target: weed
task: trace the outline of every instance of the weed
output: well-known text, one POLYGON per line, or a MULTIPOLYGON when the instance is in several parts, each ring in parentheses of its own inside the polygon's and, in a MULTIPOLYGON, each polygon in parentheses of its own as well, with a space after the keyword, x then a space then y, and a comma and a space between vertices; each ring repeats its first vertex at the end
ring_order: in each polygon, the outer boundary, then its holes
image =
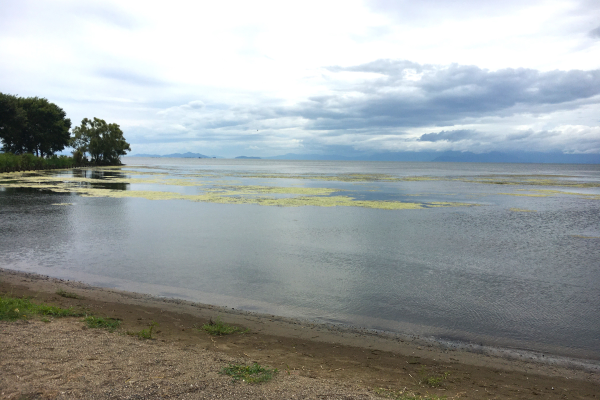
POLYGON ((36 315, 40 315, 58 317, 79 316, 83 316, 83 313, 75 311, 71 308, 65 309, 49 305, 32 303, 29 299, 25 298, 4 297, 0 296, 0 320, 15 320, 28 318, 28 316, 36 315))
POLYGON ((375 388, 374 392, 381 397, 390 398, 394 400, 446 400, 447 398, 446 396, 442 396, 430 395, 422 396, 411 393, 406 393, 405 390, 401 391, 397 391, 389 389, 379 388, 375 388))
POLYGON ((241 380, 248 383, 259 383, 266 382, 272 379, 273 377, 278 371, 277 369, 268 369, 263 367, 256 363, 252 364, 254 365, 249 366, 229 364, 229 366, 222 369, 222 373, 231 376, 235 380, 241 380))
POLYGON ((105 329, 113 333, 121 324, 121 320, 112 318, 105 318, 99 317, 89 316, 84 319, 88 328, 96 328, 105 329))
POLYGON ((58 289, 56 292, 57 295, 67 298, 77 299, 81 298, 76 294, 71 292, 68 292, 62 289, 58 289))
POLYGON ((204 324, 202 327, 208 334, 218 336, 227 335, 239 332, 243 333, 248 332, 248 329, 244 330, 240 328, 228 325, 224 323, 218 318, 214 322, 211 318, 208 324, 204 324))
POLYGON ((136 336, 140 339, 152 339, 152 332, 154 327, 159 325, 154 321, 152 321, 147 329, 142 329, 141 331, 135 332, 127 331, 127 334, 131 336, 136 336))
POLYGON ((431 387, 438 387, 442 385, 444 380, 449 376, 449 372, 445 372, 441 375, 429 375, 426 366, 422 366, 419 372, 421 379, 420 383, 425 384, 431 387))

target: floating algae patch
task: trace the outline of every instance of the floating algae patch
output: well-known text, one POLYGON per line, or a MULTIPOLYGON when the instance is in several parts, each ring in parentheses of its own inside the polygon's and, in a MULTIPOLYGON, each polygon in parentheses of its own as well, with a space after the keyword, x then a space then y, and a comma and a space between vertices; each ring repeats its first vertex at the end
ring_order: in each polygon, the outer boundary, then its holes
POLYGON ((569 181, 564 180, 566 179, 575 177, 555 175, 513 175, 503 176, 488 176, 472 178, 461 178, 457 179, 466 182, 486 184, 507 185, 545 186, 564 187, 591 188, 600 187, 600 183, 569 181), (556 179, 558 178, 565 178, 563 179, 556 179))
POLYGON ((26 182, 31 182, 41 184, 75 184, 79 183, 94 184, 115 184, 119 183, 126 184, 158 184, 180 186, 202 186, 205 184, 189 180, 175 179, 153 179, 133 178, 111 177, 94 178, 82 177, 54 176, 45 176, 35 175, 33 176, 24 176, 8 181, 0 181, 3 186, 22 187, 32 187, 26 182))
POLYGON ((539 194, 519 193, 497 193, 497 195, 506 195, 510 196, 527 197, 549 197, 552 195, 548 194, 539 194))
POLYGON ((323 196, 330 195, 331 193, 343 191, 341 189, 323 188, 314 188, 291 186, 293 187, 264 186, 248 185, 241 185, 237 186, 223 186, 209 190, 223 190, 233 194, 295 194, 302 195, 323 196))
MULTIPOLYGON (((27 176, 21 175, 8 181, 0 181, 0 187, 32 188, 63 193, 70 192, 86 197, 141 198, 152 200, 182 200, 226 204, 253 204, 267 206, 292 207, 308 206, 329 207, 343 206, 393 210, 441 207, 472 206, 476 204, 449 202, 409 202, 385 200, 359 200, 351 196, 333 195, 346 190, 333 188, 321 188, 297 186, 233 185, 231 181, 201 182, 190 179, 166 179, 161 177, 129 178, 105 176, 101 178, 75 177, 60 175, 50 175, 36 174, 27 176), (200 194, 183 194, 169 191, 151 190, 130 190, 105 187, 112 183, 133 183, 184 186, 204 186, 200 194)), ((346 174, 343 176, 349 180, 358 182, 370 179, 389 180, 387 175, 377 174, 346 174)))
POLYGON ((520 191, 534 192, 532 193, 495 193, 501 195, 519 196, 528 197, 549 197, 555 195, 566 195, 577 196, 583 198, 595 200, 600 200, 600 194, 590 194, 574 192, 569 192, 560 190, 538 189, 516 189, 520 191))
POLYGON ((399 179, 399 180, 404 181, 432 181, 449 180, 446 178, 437 177, 425 176, 414 176, 410 177, 404 177, 399 179))
POLYGON ((184 176, 195 177, 206 177, 210 176, 215 177, 229 177, 255 179, 288 179, 307 180, 330 181, 355 182, 386 181, 391 182, 404 180, 401 178, 387 174, 360 174, 356 173, 344 174, 297 174, 275 173, 245 172, 240 172, 230 171, 222 173, 212 171, 205 173, 199 173, 187 174, 184 176))
POLYGON ((600 239, 600 237, 596 236, 592 236, 578 235, 569 235, 572 237, 582 239, 600 239))
POLYGON ((600 194, 590 194, 574 192, 569 192, 557 190, 556 190, 555 190, 534 189, 532 191, 544 194, 553 195, 551 194, 571 195, 589 199, 598 200, 600 200, 600 194))
POLYGON ((205 201, 228 204, 254 204, 266 206, 294 207, 307 206, 330 207, 342 206, 392 210, 409 209, 420 209, 436 207, 472 206, 474 204, 444 202, 422 203, 414 203, 394 201, 381 201, 359 200, 346 196, 306 196, 283 198, 277 198, 261 197, 257 198, 249 197, 234 197, 218 195, 213 196, 203 195, 197 196, 190 196, 190 200, 197 201, 205 201))
POLYGON ((210 193, 195 195, 187 195, 171 192, 151 191, 115 190, 88 188, 72 188, 71 191, 86 197, 138 198, 144 198, 150 200, 182 200, 226 204, 253 204, 265 206, 295 207, 306 206, 332 207, 336 206, 357 207, 392 210, 409 209, 420 209, 442 207, 472 206, 475 204, 464 203, 442 202, 420 203, 392 201, 375 201, 357 200, 347 196, 304 196, 285 198, 234 196, 235 192, 230 191, 225 194, 210 193))
POLYGON ((524 209, 520 208, 510 208, 509 210, 513 212, 537 212, 534 210, 524 209))

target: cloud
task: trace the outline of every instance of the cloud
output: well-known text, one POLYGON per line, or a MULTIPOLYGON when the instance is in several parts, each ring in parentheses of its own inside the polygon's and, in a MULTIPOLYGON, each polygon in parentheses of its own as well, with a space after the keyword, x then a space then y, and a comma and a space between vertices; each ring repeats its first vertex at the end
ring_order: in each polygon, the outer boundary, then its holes
POLYGON ((484 2, 477 0, 464 0, 456 1, 448 0, 444 1, 436 0, 422 0, 417 2, 409 0, 371 0, 366 3, 372 10, 401 21, 425 20, 429 22, 436 22, 440 20, 454 19, 477 18, 487 17, 507 13, 515 13, 524 8, 536 6, 544 2, 541 0, 532 0, 526 3, 519 0, 506 0, 501 3, 493 2, 484 2))
POLYGON ((468 150, 473 151, 513 150, 522 148, 558 151, 588 152, 599 147, 591 131, 596 132, 597 118, 591 120, 600 104, 600 70, 541 71, 530 69, 503 69, 495 71, 457 64, 443 65, 422 64, 404 60, 378 60, 370 63, 347 67, 335 66, 324 68, 321 93, 296 102, 257 96, 254 103, 211 103, 207 97, 166 108, 157 113, 161 120, 153 121, 164 132, 182 132, 169 140, 199 140, 239 146, 258 146, 268 154, 302 143, 303 151, 324 152, 336 148, 354 149, 364 151, 468 150), (567 130, 557 126, 575 126, 576 122, 580 128, 567 130), (588 126, 580 122, 587 118, 588 126))
POLYGON ((477 135, 477 132, 470 130, 455 130, 451 131, 442 131, 438 133, 432 133, 424 134, 417 140, 421 141, 436 142, 442 140, 453 142, 469 139, 477 135))
POLYGON ((600 38, 600 26, 596 28, 589 32, 589 36, 593 38, 600 38))
POLYGON ((115 80, 130 84, 142 86, 161 86, 166 85, 166 82, 160 79, 130 70, 126 69, 106 67, 105 68, 101 68, 96 71, 97 75, 101 76, 101 77, 115 80))
POLYGON ((124 29, 130 30, 141 26, 140 20, 132 14, 121 10, 116 4, 109 5, 102 2, 76 2, 70 11, 75 15, 84 19, 98 21, 104 24, 112 25, 124 29))
POLYGON ((600 94, 600 70, 583 71, 579 70, 542 72, 531 69, 506 69, 491 71, 473 66, 457 65, 436 65, 420 64, 408 61, 380 60, 353 67, 330 67, 332 87, 329 94, 313 97, 292 107, 282 108, 275 111, 281 116, 297 116, 309 121, 306 128, 319 130, 356 129, 383 127, 415 127, 433 125, 452 125, 464 120, 495 116, 504 117, 517 114, 537 112, 540 106, 557 110, 574 108, 573 102, 588 100, 597 103, 592 97, 600 94), (354 73, 358 79, 350 84, 342 80, 341 74, 354 73))

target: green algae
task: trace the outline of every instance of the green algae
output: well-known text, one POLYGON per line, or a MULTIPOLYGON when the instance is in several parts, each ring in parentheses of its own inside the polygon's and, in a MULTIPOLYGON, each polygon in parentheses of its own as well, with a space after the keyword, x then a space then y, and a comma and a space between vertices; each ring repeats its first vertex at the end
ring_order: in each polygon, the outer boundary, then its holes
POLYGON ((510 208, 509 210, 513 212, 537 212, 534 210, 524 209, 520 208, 510 208))
POLYGON ((540 186, 564 187, 583 188, 593 188, 600 187, 600 183, 583 182, 575 181, 567 181, 566 178, 573 179, 577 177, 554 175, 509 175, 505 176, 501 175, 497 176, 486 176, 471 178, 458 178, 456 179, 466 182, 485 184, 504 185, 540 186))
POLYGON ((85 197, 140 198, 151 200, 182 200, 226 204, 253 204, 265 206, 294 207, 307 206, 330 207, 360 207, 376 209, 396 210, 405 209, 421 209, 439 207, 473 206, 475 204, 451 202, 435 202, 425 203, 394 201, 357 200, 349 196, 331 195, 344 191, 340 189, 292 186, 228 185, 208 187, 200 194, 183 194, 175 192, 164 191, 117 190, 98 187, 92 187, 96 184, 117 183, 149 183, 163 185, 192 186, 203 186, 205 183, 174 179, 148 179, 107 177, 100 179, 81 177, 47 176, 36 175, 34 176, 22 176, 17 180, 13 179, 9 182, 1 182, 3 187, 20 187, 32 188, 62 193, 73 192, 85 197))
POLYGON ((534 192, 532 193, 495 193, 501 195, 519 196, 526 197, 550 197, 554 195, 564 195, 577 196, 581 198, 589 199, 594 200, 600 200, 600 194, 592 194, 575 192, 571 192, 559 190, 541 189, 516 189, 521 191, 534 192))
POLYGON ((506 195, 510 196, 527 197, 549 197, 552 195, 548 194, 539 194, 519 193, 497 193, 497 195, 506 195))
POLYGON ((582 239, 600 239, 600 237, 596 236, 592 236, 578 235, 569 235, 572 237, 582 239))
POLYGON ((309 206, 329 207, 340 206, 360 207, 376 209, 396 210, 405 209, 419 209, 441 207, 474 206, 474 204, 466 203, 442 202, 420 203, 414 203, 394 201, 377 201, 357 200, 348 196, 304 196, 285 198, 259 197, 243 197, 232 191, 221 194, 211 194, 187 195, 170 192, 144 191, 118 191, 98 189, 77 189, 76 191, 85 197, 109 197, 122 198, 129 197, 144 198, 150 200, 183 200, 224 204, 254 204, 264 206, 292 207, 309 206))
POLYGON ((233 186, 229 185, 207 190, 220 190, 233 193, 231 194, 291 194, 306 195, 321 196, 330 195, 331 193, 343 191, 339 189, 325 188, 298 187, 296 186, 286 187, 272 186, 244 185, 239 185, 233 186))
MULTIPOLYGON (((9 188, 23 187, 64 193, 73 192, 90 197, 136 197, 154 200, 168 200, 175 199, 226 204, 252 204, 289 207, 306 206, 318 206, 322 207, 347 206, 381 209, 419 209, 435 207, 458 207, 477 205, 472 203, 450 202, 430 202, 359 200, 344 194, 348 189, 304 187, 301 180, 340 182, 369 187, 372 183, 376 188, 366 190, 373 192, 379 191, 376 183, 434 181, 463 182, 478 184, 522 186, 513 192, 469 194, 467 198, 474 201, 484 196, 499 195, 541 198, 559 196, 573 196, 593 200, 600 200, 600 194, 569 191, 575 188, 591 188, 600 187, 597 183, 578 182, 576 177, 557 175, 493 175, 470 177, 400 176, 388 174, 364 174, 354 173, 332 174, 299 174, 204 170, 183 174, 179 168, 137 166, 95 167, 84 171, 99 172, 100 177, 82 176, 71 176, 50 171, 0 173, 0 187, 9 188), (162 191, 160 186, 189 187, 198 187, 198 194, 181 194, 174 191, 162 191), (156 185, 157 190, 123 190, 127 187, 111 187, 111 184, 133 184, 156 185), (242 185, 244 179, 261 179, 261 185, 242 185), (287 180, 286 185, 281 184, 282 180, 287 180)), ((428 194, 408 193, 404 197, 430 196, 428 194)), ((435 193, 436 196, 455 196, 455 193, 435 193)), ((519 212, 534 211, 523 209, 510 209, 519 212)), ((79 174, 85 170, 74 170, 79 174)))

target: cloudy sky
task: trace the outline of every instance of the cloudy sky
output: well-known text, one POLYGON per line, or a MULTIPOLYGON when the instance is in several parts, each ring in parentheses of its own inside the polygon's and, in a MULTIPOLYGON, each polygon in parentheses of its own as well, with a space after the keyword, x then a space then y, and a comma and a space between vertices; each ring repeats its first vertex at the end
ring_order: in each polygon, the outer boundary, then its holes
POLYGON ((361 152, 469 150, 475 152, 519 150, 600 153, 600 0, 467 0, 279 1, 54 1, 4 0, 0 2, 0 92, 22 96, 42 96, 62 107, 76 126, 85 117, 96 117, 120 124, 134 153, 164 154, 189 151, 222 156, 270 156, 288 153, 324 153, 353 154, 361 152))

